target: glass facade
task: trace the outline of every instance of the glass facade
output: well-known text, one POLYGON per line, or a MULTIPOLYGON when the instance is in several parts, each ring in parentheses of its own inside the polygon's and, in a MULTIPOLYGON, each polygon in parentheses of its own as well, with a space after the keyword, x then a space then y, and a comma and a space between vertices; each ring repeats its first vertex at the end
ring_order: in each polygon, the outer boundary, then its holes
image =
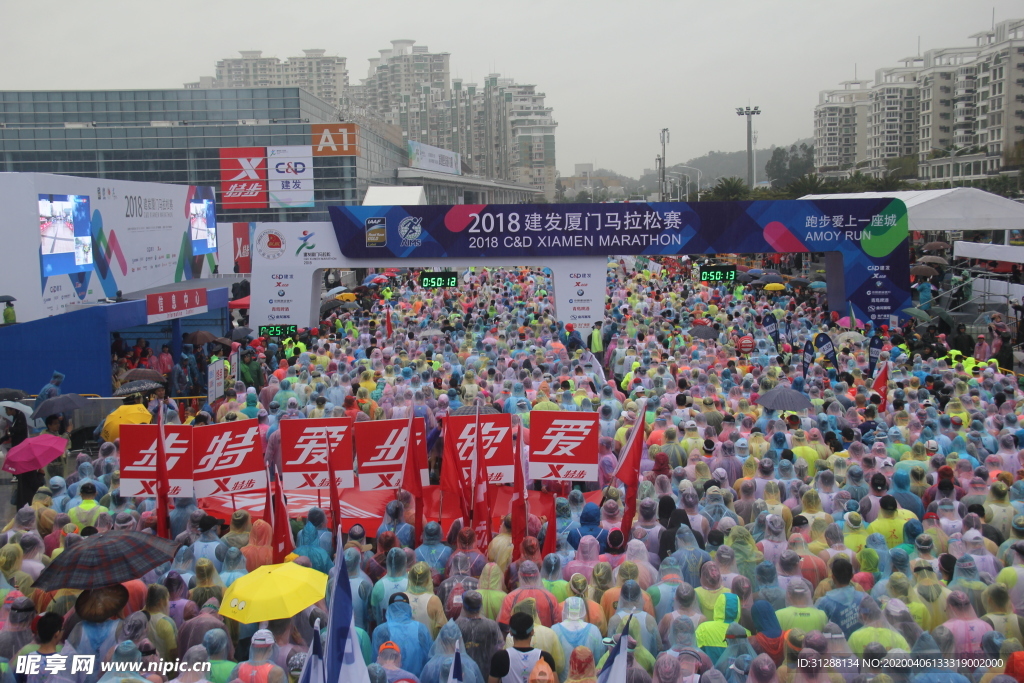
MULTIPOLYGON (((219 148, 311 145, 311 125, 340 121, 335 107, 298 88, 256 88, 252 89, 119 91, 0 92, 0 171, 49 173, 110 179, 221 187, 219 148)), ((262 209, 218 209, 219 219, 226 222, 271 221, 328 221, 328 204, 359 204, 369 185, 395 184, 395 170, 407 164, 407 151, 366 126, 359 127, 359 156, 318 156, 313 158, 315 207, 262 209)))

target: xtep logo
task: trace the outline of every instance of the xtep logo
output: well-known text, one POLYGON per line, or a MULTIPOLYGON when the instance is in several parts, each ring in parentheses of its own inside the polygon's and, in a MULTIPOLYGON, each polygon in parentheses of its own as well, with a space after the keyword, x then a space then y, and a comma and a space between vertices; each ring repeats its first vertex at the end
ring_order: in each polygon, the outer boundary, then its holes
POLYGON ((299 238, 299 245, 294 255, 297 255, 304 250, 311 250, 315 249, 315 244, 310 244, 309 241, 315 234, 314 232, 304 231, 299 238))
MULTIPOLYGON (((481 421, 479 444, 480 451, 485 460, 493 458, 497 452, 499 445, 506 437, 509 431, 507 427, 481 421)), ((458 438, 457 447, 460 454, 465 461, 471 458, 476 439, 474 438, 477 425, 473 423, 469 423, 464 428, 458 438)))
MULTIPOLYGON (((188 452, 189 441, 185 436, 174 433, 167 433, 165 441, 166 465, 168 471, 172 470, 180 459, 180 457, 188 452)), ((134 470, 150 472, 156 472, 157 442, 155 438, 149 447, 144 449, 139 453, 145 457, 132 466, 125 467, 125 470, 134 470)))
POLYGON ((209 451, 200 459, 198 467, 194 470, 196 474, 217 470, 229 470, 238 468, 242 465, 247 454, 253 449, 258 432, 257 428, 253 427, 245 432, 235 435, 234 443, 232 443, 232 433, 228 432, 218 435, 210 442, 209 451))
POLYGON ((264 157, 258 157, 254 158, 235 158, 240 167, 238 174, 228 180, 234 181, 237 180, 258 180, 263 179, 259 173, 260 167, 266 160, 264 157))

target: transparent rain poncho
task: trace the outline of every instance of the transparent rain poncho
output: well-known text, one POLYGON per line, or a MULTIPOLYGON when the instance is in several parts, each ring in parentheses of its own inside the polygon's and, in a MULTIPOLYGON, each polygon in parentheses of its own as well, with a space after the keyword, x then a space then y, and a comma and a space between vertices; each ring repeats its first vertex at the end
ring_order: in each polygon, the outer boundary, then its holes
POLYGON ((715 663, 715 668, 729 679, 731 669, 740 657, 746 656, 753 660, 757 655, 749 641, 746 629, 738 623, 734 622, 727 627, 725 639, 727 646, 715 663))
POLYGON ((963 591, 969 598, 976 612, 984 612, 982 597, 983 593, 988 584, 984 581, 979 572, 973 556, 968 553, 957 559, 951 580, 948 585, 951 591, 963 591))
POLYGON ((390 599, 395 593, 404 592, 408 587, 407 564, 407 556, 404 549, 396 547, 389 550, 386 558, 387 574, 378 581, 373 587, 370 598, 370 603, 374 621, 379 624, 384 621, 385 612, 389 604, 390 599))
POLYGON ((430 650, 429 659, 419 675, 420 683, 446 683, 449 679, 450 670, 457 650, 462 653, 461 659, 463 670, 463 683, 486 683, 476 663, 466 655, 466 648, 461 631, 455 621, 449 620, 439 631, 430 650))
MULTIPOLYGON (((432 645, 432 641, 425 626, 412 618, 412 610, 408 603, 397 601, 387 606, 385 623, 379 623, 372 633, 373 652, 379 653, 381 645, 389 641, 398 645, 401 657, 401 668, 418 676, 425 664, 432 645)), ((378 663, 384 664, 378 655, 378 663)))
POLYGON ((239 548, 235 547, 231 547, 227 551, 220 574, 221 579, 226 587, 230 587, 233 582, 248 573, 246 567, 246 561, 239 548))
POLYGON ((992 630, 991 626, 978 618, 968 594, 961 590, 953 590, 947 600, 947 619, 942 625, 952 633, 958 653, 969 654, 983 654, 982 639, 983 635, 992 630))
POLYGON ((676 533, 676 551, 671 555, 679 564, 682 575, 684 581, 695 586, 700 584, 700 577, 701 567, 707 562, 711 560, 710 554, 700 548, 691 528, 687 526, 680 526, 676 533))
POLYGON ((615 614, 609 619, 608 630, 609 634, 619 633, 629 616, 632 615, 634 623, 638 624, 640 631, 639 641, 652 654, 661 651, 661 640, 656 620, 651 615, 644 611, 644 594, 639 584, 632 580, 627 580, 622 586, 615 614))
MULTIPOLYGON (((571 652, 578 647, 584 647, 596 653, 603 653, 602 634, 596 626, 588 622, 588 608, 583 599, 574 596, 567 599, 562 606, 562 620, 551 627, 561 642, 563 652, 571 652)), ((559 674, 564 677, 565 672, 560 670, 559 674)))

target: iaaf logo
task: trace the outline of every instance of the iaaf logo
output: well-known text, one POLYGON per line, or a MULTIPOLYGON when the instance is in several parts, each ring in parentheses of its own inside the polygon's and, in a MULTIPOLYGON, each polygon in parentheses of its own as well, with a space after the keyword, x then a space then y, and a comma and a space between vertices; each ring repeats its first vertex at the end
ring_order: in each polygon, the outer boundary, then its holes
MULTIPOLYGON (((183 455, 189 452, 189 440, 185 436, 174 433, 167 433, 165 441, 164 450, 167 455, 167 471, 172 470, 183 455)), ((132 465, 126 466, 123 470, 128 471, 156 472, 157 441, 155 438, 149 447, 140 451, 140 454, 144 456, 142 460, 132 465)))
POLYGON ((316 465, 327 465, 329 453, 341 444, 347 431, 347 425, 334 425, 325 427, 305 427, 294 443, 296 458, 283 464, 291 466, 316 465))
POLYGON ((569 419, 557 419, 552 422, 543 439, 546 443, 545 449, 531 452, 531 457, 542 461, 544 456, 563 456, 574 457, 576 448, 584 442, 595 427, 592 421, 584 421, 569 419))
MULTIPOLYGON (((510 430, 506 427, 491 423, 480 421, 480 450, 485 460, 492 459, 497 452, 498 446, 505 438, 510 430)), ((468 423, 457 438, 457 446, 461 459, 467 461, 471 459, 475 443, 476 423, 468 423)))
POLYGON ((195 474, 217 470, 219 471, 237 469, 243 464, 246 456, 253 450, 258 434, 258 427, 253 427, 241 433, 225 432, 214 437, 209 444, 207 453, 203 455, 198 467, 194 470, 195 474))

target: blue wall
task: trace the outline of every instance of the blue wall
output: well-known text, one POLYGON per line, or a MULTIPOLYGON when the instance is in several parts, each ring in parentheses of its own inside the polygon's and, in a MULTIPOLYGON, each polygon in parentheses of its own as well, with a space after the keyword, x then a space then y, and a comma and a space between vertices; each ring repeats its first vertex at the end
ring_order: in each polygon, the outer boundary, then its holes
MULTIPOLYGON (((110 344, 112 331, 120 331, 125 339, 133 344, 138 335, 152 341, 167 338, 159 331, 170 326, 169 321, 146 326, 146 300, 135 300, 114 304, 98 305, 30 322, 0 327, 0 351, 4 355, 0 367, 0 387, 20 389, 30 394, 36 394, 50 379, 54 370, 64 373, 66 377, 61 387, 62 393, 81 393, 111 396, 112 390, 110 344)), ((206 329, 219 336, 223 335, 227 315, 228 291, 225 287, 208 290, 208 312, 182 320, 183 331, 206 329), (193 328, 193 319, 202 320, 208 324, 193 328)))

